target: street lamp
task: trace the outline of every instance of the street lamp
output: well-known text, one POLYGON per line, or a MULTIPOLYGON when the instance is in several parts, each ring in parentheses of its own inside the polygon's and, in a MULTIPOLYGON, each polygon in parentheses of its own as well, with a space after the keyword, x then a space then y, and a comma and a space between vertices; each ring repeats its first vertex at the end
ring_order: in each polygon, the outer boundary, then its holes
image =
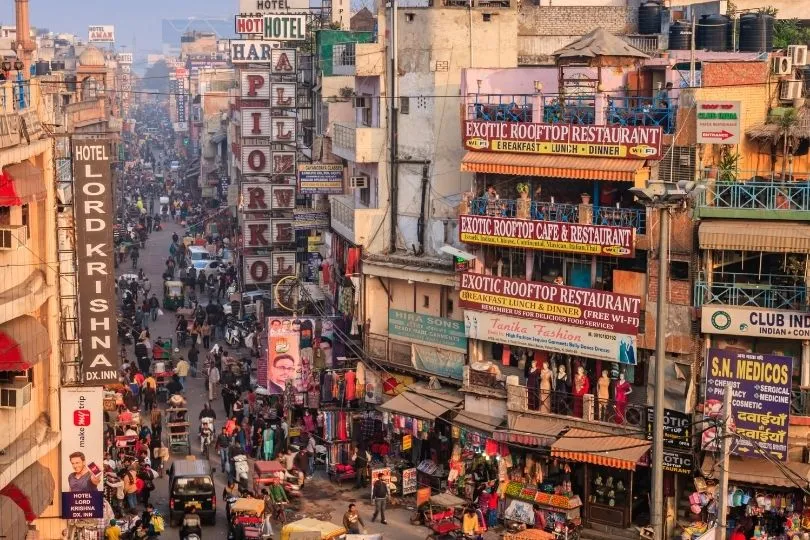
POLYGON ((664 505, 663 473, 664 453, 664 399, 666 339, 669 269, 667 255, 669 251, 670 231, 670 211, 685 204, 691 195, 703 190, 705 186, 699 185, 692 181, 681 180, 675 184, 671 182, 650 182, 649 188, 632 188, 628 191, 648 208, 657 210, 659 218, 658 275, 658 294, 656 312, 656 327, 653 444, 652 464, 653 468, 651 507, 651 522, 655 539, 665 538, 663 509, 664 505))

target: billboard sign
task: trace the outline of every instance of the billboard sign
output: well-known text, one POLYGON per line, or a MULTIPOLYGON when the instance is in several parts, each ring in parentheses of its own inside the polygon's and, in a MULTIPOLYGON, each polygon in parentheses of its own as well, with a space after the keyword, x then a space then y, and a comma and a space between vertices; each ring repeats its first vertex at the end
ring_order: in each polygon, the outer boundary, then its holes
POLYGON ((633 335, 637 334, 640 321, 641 297, 597 290, 509 278, 467 272, 460 274, 459 306, 467 310, 485 311, 524 318, 561 323, 602 331, 633 335))
POLYGON ((80 321, 79 335, 83 378, 83 385, 98 386, 118 382, 118 354, 117 337, 113 231, 114 215, 112 192, 111 163, 114 159, 110 152, 110 143, 107 139, 87 140, 74 140, 73 145, 74 180, 77 258, 78 269, 77 278, 80 321))
POLYGON ((262 175, 275 177, 295 175, 296 169, 296 151, 271 151, 269 145, 243 145, 241 148, 241 170, 243 175, 262 175))
POLYGON ((94 25, 88 27, 88 43, 115 43, 115 29, 114 25, 94 25))
POLYGON ((242 212, 268 212, 270 209, 270 197, 271 185, 266 182, 250 182, 244 181, 241 186, 242 192, 242 212))
POLYGON ((271 185, 271 210, 291 210, 295 208, 295 185, 271 185))
MULTIPOLYGON (((741 352, 721 349, 708 349, 705 370, 706 374, 704 414, 709 417, 719 417, 723 415, 724 388, 729 385, 734 390, 731 415, 731 429, 737 433, 732 450, 739 455, 757 457, 760 450, 782 461, 787 461, 793 366, 793 357, 741 352)), ((703 431, 701 443, 705 450, 715 450, 719 447, 716 437, 716 428, 712 427, 703 431)))
POLYGON ((464 323, 461 321, 394 309, 389 309, 388 320, 388 336, 394 338, 402 338, 410 342, 436 346, 463 353, 467 353, 467 340, 464 330, 464 323))
POLYGON ((128 53, 120 52, 122 53, 118 53, 117 57, 120 64, 132 64, 133 62, 133 53, 128 53))
POLYGON ((463 145, 466 149, 474 151, 550 155, 567 155, 585 157, 644 159, 662 159, 662 128, 658 126, 640 126, 528 123, 520 122, 464 121, 463 145))
POLYGON ((701 332, 709 334, 717 334, 801 340, 810 340, 810 313, 796 311, 741 307, 726 305, 704 305, 701 309, 701 332))
POLYGON ((304 41, 307 37, 307 15, 301 14, 267 14, 264 18, 264 40, 290 41, 304 41))
POLYGON ((622 227, 535 220, 529 220, 481 215, 460 215, 459 220, 459 239, 466 243, 572 253, 630 258, 635 257, 635 230, 631 227, 622 227))
POLYGON ((269 394, 274 395, 283 394, 288 383, 293 384, 296 378, 301 372, 300 341, 300 330, 293 327, 293 319, 287 318, 269 317, 268 322, 268 352, 267 373, 264 379, 269 394))
POLYGON ((244 271, 244 276, 245 284, 250 285, 264 285, 272 283, 272 274, 268 256, 249 256, 247 255, 243 257, 244 271))
POLYGON ((291 75, 296 74, 296 51, 292 49, 283 49, 280 42, 255 40, 230 40, 230 59, 233 64, 247 64, 252 63, 269 64, 272 74, 291 75))
POLYGON ((697 101, 696 127, 697 143, 720 144, 739 144, 741 140, 741 101, 697 101))
POLYGON ((636 335, 624 335, 550 322, 518 318, 492 313, 464 310, 465 332, 468 338, 477 339, 514 346, 580 356, 632 365, 636 365, 636 335))
POLYGON ((305 12, 310 9, 309 0, 239 0, 239 13, 244 14, 284 13, 293 11, 300 12, 305 12))
POLYGON ((241 70, 241 90, 240 95, 242 98, 266 100, 270 99, 270 94, 271 86, 269 81, 270 75, 269 70, 241 70))
MULTIPOLYGON (((687 451, 691 451, 692 447, 692 420, 691 415, 670 409, 664 409, 664 447, 670 449, 687 451)), ((646 435, 648 440, 653 441, 654 425, 654 411, 653 407, 648 407, 647 412, 646 435)))
POLYGON ((244 138, 266 138, 271 136, 271 121, 270 110, 266 108, 242 108, 240 112, 241 116, 241 136, 244 138))
POLYGON ((264 20, 262 16, 240 15, 235 15, 235 33, 241 35, 252 35, 254 36, 263 35, 264 31, 264 20))
POLYGON ((253 218, 248 215, 243 220, 243 235, 244 247, 254 249, 266 248, 271 245, 270 236, 271 220, 267 218, 253 218))
POLYGON ((271 225, 271 240, 274 245, 283 244, 295 243, 294 224, 294 219, 273 219, 271 225))
POLYGON ((344 194, 344 168, 342 164, 309 163, 307 164, 300 164, 298 168, 298 187, 299 193, 306 194, 344 194))
POLYGON ((103 517, 104 420, 103 415, 103 386, 93 387, 60 387, 61 444, 60 455, 62 477, 60 478, 62 511, 61 518, 66 519, 94 519, 103 517))

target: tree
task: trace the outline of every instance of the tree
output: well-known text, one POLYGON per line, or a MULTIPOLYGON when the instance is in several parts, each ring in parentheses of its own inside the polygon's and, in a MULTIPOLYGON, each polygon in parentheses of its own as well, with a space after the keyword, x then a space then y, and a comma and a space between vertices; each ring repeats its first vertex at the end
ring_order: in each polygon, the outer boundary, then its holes
POLYGON ((774 22, 773 45, 774 49, 784 49, 791 45, 806 45, 810 44, 810 29, 802 27, 797 19, 791 19, 787 20, 779 19, 774 22))
POLYGON ((778 129, 776 135, 776 139, 781 142, 783 151, 782 157, 781 177, 784 181, 785 177, 789 149, 792 154, 796 136, 796 130, 799 124, 799 117, 795 108, 789 108, 782 115, 777 118, 776 123, 778 129))
POLYGON ((169 86, 169 68, 165 61, 160 60, 147 69, 142 80, 143 88, 147 90, 154 90, 160 92, 168 93, 170 89, 169 86))

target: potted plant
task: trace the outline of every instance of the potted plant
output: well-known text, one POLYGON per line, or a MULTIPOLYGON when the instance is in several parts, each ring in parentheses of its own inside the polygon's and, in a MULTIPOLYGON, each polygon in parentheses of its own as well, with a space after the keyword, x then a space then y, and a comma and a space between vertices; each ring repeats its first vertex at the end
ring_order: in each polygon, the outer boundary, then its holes
POLYGON ((531 200, 529 197, 529 183, 518 183, 516 188, 519 198, 516 202, 516 217, 520 219, 529 219, 531 214, 531 200))

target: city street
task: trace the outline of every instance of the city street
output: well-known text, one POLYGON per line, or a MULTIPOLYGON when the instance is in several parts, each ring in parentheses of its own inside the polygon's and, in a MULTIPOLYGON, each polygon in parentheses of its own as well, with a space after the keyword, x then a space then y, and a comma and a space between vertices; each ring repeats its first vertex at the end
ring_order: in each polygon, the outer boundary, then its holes
MULTIPOLYGON (((369 533, 384 533, 386 538, 407 540, 424 538, 429 531, 425 528, 412 526, 409 521, 411 510, 404 508, 392 508, 387 511, 387 525, 369 522, 374 508, 369 501, 370 490, 355 491, 350 484, 339 487, 328 480, 323 470, 319 470, 313 479, 308 482, 304 490, 301 513, 308 514, 331 512, 331 521, 340 524, 349 502, 356 502, 369 533)), ((173 231, 182 236, 183 228, 169 221, 161 232, 152 232, 139 260, 139 267, 143 268, 152 283, 152 290, 162 302, 162 275, 173 231)), ((195 378, 188 377, 186 394, 191 422, 191 434, 196 434, 199 426, 197 418, 206 400, 206 391, 202 374, 195 378)), ((221 494, 225 484, 225 475, 218 469, 215 477, 218 502, 217 521, 215 527, 204 526, 203 535, 207 538, 227 538, 227 527, 221 494)), ((169 336, 174 339, 175 317, 173 312, 166 311, 154 322, 150 322, 149 328, 152 339, 169 336)), ((168 516, 168 480, 165 476, 154 481, 156 489, 150 499, 164 516, 168 516)), ((225 415, 222 400, 218 399, 212 404, 217 415, 216 434, 224 423, 225 415)), ((131 272, 131 262, 127 260, 118 269, 118 274, 131 272)), ((199 455, 199 440, 192 435, 192 454, 199 455)), ((127 346, 129 359, 134 359, 132 346, 127 346)), ((176 528, 169 531, 167 522, 167 530, 163 535, 174 536, 176 528)), ((204 354, 200 354, 199 366, 202 370, 204 354)), ((172 459, 185 459, 183 455, 173 454, 172 459)), ((280 531, 274 526, 277 538, 280 531)), ((218 460, 214 459, 214 465, 218 468, 218 460)), ((230 353, 239 356, 239 350, 230 353)))

